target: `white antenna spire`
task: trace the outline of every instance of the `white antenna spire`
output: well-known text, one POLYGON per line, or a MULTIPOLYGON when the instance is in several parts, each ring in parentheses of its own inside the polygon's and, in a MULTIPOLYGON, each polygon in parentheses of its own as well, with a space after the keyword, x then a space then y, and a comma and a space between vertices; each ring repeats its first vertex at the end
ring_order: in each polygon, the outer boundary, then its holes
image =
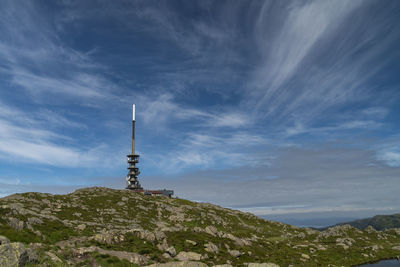
POLYGON ((133 104, 132 116, 132 120, 135 121, 135 104, 133 104))

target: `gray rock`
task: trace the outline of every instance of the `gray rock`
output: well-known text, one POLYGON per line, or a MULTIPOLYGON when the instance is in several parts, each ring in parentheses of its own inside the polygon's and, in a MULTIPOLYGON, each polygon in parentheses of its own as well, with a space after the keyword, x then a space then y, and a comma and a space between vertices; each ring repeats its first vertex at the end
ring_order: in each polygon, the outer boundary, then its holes
POLYGON ((101 254, 105 254, 109 255, 114 256, 120 259, 125 259, 132 263, 140 265, 143 265, 148 263, 148 259, 145 257, 139 254, 130 252, 121 251, 105 250, 95 246, 90 246, 92 247, 82 247, 75 250, 75 255, 79 257, 81 257, 85 255, 96 251, 97 252, 101 254))
POLYGON ((175 257, 176 255, 176 251, 174 247, 172 246, 170 247, 165 251, 172 257, 175 257))
POLYGON ((50 258, 50 260, 56 263, 61 263, 62 261, 59 257, 54 254, 54 253, 48 251, 44 253, 50 258))
POLYGON ((218 253, 219 251, 218 247, 214 244, 210 242, 204 245, 206 251, 212 253, 218 253))
POLYGON ((11 243, 10 242, 10 240, 3 236, 0 236, 0 245, 5 244, 11 243))
POLYGON ((166 234, 162 231, 156 231, 154 232, 155 238, 158 242, 159 241, 163 240, 167 238, 166 234))
POLYGON ((163 241, 161 243, 157 244, 157 248, 162 251, 166 251, 169 247, 169 246, 166 239, 163 239, 163 241))
POLYGON ((44 222, 39 218, 35 217, 32 217, 28 218, 28 224, 33 225, 41 224, 44 222))
POLYGON ((304 254, 301 254, 301 257, 305 259, 310 259, 310 256, 306 254, 302 253, 304 254))
POLYGON ((20 231, 21 230, 23 230, 24 226, 24 222, 19 220, 19 219, 11 217, 11 218, 7 219, 9 220, 9 223, 8 224, 13 228, 20 231))
POLYGON ((236 250, 230 250, 228 251, 231 256, 237 258, 235 257, 239 257, 242 253, 240 251, 236 250))
POLYGON ((85 224, 81 224, 77 226, 77 229, 81 231, 85 230, 86 229, 86 225, 85 224))
POLYGON ((171 258, 170 254, 166 253, 164 253, 162 254, 163 258, 167 259, 171 259, 171 258))
POLYGON ((194 241, 190 240, 186 240, 184 241, 194 246, 195 246, 198 244, 194 241))
POLYGON ((216 227, 214 226, 208 226, 205 228, 205 232, 213 236, 217 236, 218 231, 216 227))
POLYGON ((176 257, 178 260, 183 261, 200 261, 202 259, 202 255, 194 252, 187 252, 181 251, 176 257))
POLYGON ((6 243, 1 245, 0 246, 0 266, 14 267, 24 266, 25 264, 29 262, 29 257, 28 252, 24 245, 21 243, 6 243))

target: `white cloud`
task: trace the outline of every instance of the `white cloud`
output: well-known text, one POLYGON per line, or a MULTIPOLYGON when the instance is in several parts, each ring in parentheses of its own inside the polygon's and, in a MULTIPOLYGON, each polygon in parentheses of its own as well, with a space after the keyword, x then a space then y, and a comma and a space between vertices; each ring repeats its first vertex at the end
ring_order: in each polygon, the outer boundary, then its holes
POLYGON ((254 121, 247 115, 238 111, 219 112, 197 108, 193 108, 185 107, 175 102, 173 94, 166 93, 152 99, 144 96, 138 97, 143 108, 139 111, 145 123, 161 126, 167 122, 171 124, 175 121, 191 121, 195 125, 202 127, 218 127, 239 128, 250 124, 254 121))
MULTIPOLYGON (((345 1, 341 2, 319 1, 308 1, 308 2, 292 4, 289 8, 289 12, 279 33, 272 42, 272 47, 266 45, 269 41, 270 37, 268 33, 264 31, 268 18, 264 13, 260 13, 260 17, 258 21, 257 30, 259 42, 258 46, 265 58, 265 65, 260 68, 257 74, 257 86, 265 90, 265 94, 259 103, 263 105, 266 101, 271 102, 271 98, 285 92, 278 92, 279 88, 292 77, 302 62, 310 52, 315 44, 325 35, 330 33, 336 27, 341 23, 344 18, 362 2, 360 1, 345 1)), ((269 4, 265 3, 266 7, 269 4)))
MULTIPOLYGON (((109 165, 108 160, 112 161, 109 155, 104 157, 105 151, 109 148, 102 144, 95 146, 94 148, 72 147, 67 144, 62 145, 60 141, 73 141, 73 138, 49 130, 50 126, 51 120, 47 120, 43 125, 42 121, 43 117, 34 118, 27 112, 1 104, 0 109, 0 157, 5 161, 16 160, 29 163, 42 164, 62 167, 89 167, 96 163, 100 159, 103 167, 109 165)), ((73 126, 81 127, 80 123, 75 125, 75 123, 59 115, 54 118, 60 119, 60 123, 68 123, 73 126)), ((59 122, 57 122, 52 126, 59 126, 59 122)))
POLYGON ((388 150, 379 151, 377 155, 377 158, 382 161, 386 163, 388 165, 394 167, 400 167, 400 152, 392 149, 388 149, 388 150))
POLYGON ((285 133, 286 137, 289 137, 301 134, 328 134, 332 136, 337 133, 345 131, 364 130, 372 130, 381 128, 383 125, 382 123, 374 121, 370 121, 352 120, 353 121, 348 121, 335 125, 330 126, 314 127, 306 127, 302 124, 297 122, 295 126, 285 129, 285 133))

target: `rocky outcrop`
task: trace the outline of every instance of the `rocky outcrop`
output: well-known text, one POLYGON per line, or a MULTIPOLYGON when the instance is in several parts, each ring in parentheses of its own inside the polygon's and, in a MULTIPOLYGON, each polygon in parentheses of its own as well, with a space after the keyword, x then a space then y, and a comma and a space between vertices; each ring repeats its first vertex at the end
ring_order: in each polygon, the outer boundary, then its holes
POLYGON ((0 235, 0 266, 11 267, 16 267, 25 266, 29 262, 35 262, 37 259, 37 255, 30 250, 26 248, 24 244, 18 242, 12 243, 6 238, 0 235))
POLYGON ((98 252, 99 254, 103 254, 113 256, 118 258, 127 260, 132 263, 142 265, 146 264, 150 261, 145 257, 136 253, 132 253, 124 251, 117 251, 101 249, 101 248, 95 246, 91 246, 89 247, 85 247, 79 248, 74 251, 76 256, 81 257, 93 252, 98 252))
POLYGON ((127 190, 115 190, 104 188, 86 188, 61 197, 48 194, 32 193, 19 194, 0 199, 0 231, 14 240, 21 240, 21 243, 12 243, 6 238, 0 236, 0 265, 22 266, 28 262, 35 262, 31 266, 46 266, 50 261, 53 265, 86 266, 104 266, 110 261, 122 266, 128 262, 142 266, 155 263, 151 266, 204 266, 229 267, 236 266, 265 267, 277 267, 275 261, 284 266, 296 266, 295 261, 301 266, 328 265, 345 266, 379 260, 380 256, 395 257, 399 255, 400 245, 400 229, 381 231, 370 228, 363 231, 347 225, 333 227, 323 231, 301 228, 262 219, 251 214, 224 208, 209 204, 192 202, 182 199, 175 199, 150 197, 127 190), (344 249, 346 255, 359 255, 359 257, 344 258, 344 249), (259 263, 247 263, 253 259, 259 263), (331 259, 325 255, 333 255, 331 259))

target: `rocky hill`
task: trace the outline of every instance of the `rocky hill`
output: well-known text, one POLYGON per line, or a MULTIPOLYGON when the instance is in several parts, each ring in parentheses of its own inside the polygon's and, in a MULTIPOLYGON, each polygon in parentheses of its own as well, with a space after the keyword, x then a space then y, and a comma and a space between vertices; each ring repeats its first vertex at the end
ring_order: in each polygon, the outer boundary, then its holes
POLYGON ((360 229, 364 229, 369 226, 371 226, 376 229, 379 230, 384 230, 392 228, 400 228, 400 214, 395 214, 391 215, 378 215, 370 218, 360 219, 344 223, 336 224, 339 225, 343 225, 348 224, 356 228, 360 229))
POLYGON ((126 190, 116 190, 104 188, 86 188, 67 195, 55 195, 39 193, 31 193, 17 194, 0 199, 0 266, 190 266, 251 266, 350 266, 387 258, 393 258, 400 255, 400 229, 393 229, 380 232, 370 227, 363 231, 347 225, 330 228, 322 232, 310 229, 305 229, 262 219, 250 214, 223 208, 210 204, 190 202, 186 200, 147 196, 126 190))

